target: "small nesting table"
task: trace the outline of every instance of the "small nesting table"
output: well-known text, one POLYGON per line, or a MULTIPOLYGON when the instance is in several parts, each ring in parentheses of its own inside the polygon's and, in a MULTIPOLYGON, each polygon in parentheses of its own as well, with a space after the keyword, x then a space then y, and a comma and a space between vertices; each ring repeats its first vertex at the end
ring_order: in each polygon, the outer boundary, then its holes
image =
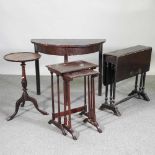
POLYGON ((98 132, 101 133, 102 131, 99 126, 96 120, 95 107, 95 88, 94 79, 99 73, 93 70, 97 67, 97 65, 83 61, 73 61, 75 62, 70 62, 52 65, 48 65, 47 67, 51 74, 51 79, 52 109, 52 118, 49 122, 49 124, 53 124, 57 127, 62 131, 63 135, 66 135, 66 130, 71 134, 74 140, 76 140, 77 136, 76 132, 72 129, 71 116, 72 113, 81 112, 80 115, 84 114, 86 117, 84 120, 85 124, 87 121, 97 128, 98 132), (76 108, 71 109, 70 90, 70 83, 74 78, 78 78, 79 77, 84 77, 84 106, 80 106, 76 108), (60 104, 60 95, 59 80, 59 76, 63 77, 63 81, 64 87, 63 85, 64 93, 64 109, 65 110, 61 111, 60 104), (53 73, 55 73, 57 77, 57 99, 58 103, 57 108, 58 112, 54 112, 56 111, 56 107, 54 101, 55 96, 54 95, 53 73), (87 106, 86 96, 86 92, 88 95, 88 104, 87 106), (64 121, 62 121, 62 117, 64 117, 64 121), (87 89, 86 87, 86 82, 88 87, 87 89))
POLYGON ((27 90, 27 81, 26 77, 25 64, 26 66, 25 62, 37 60, 41 57, 39 54, 37 54, 29 52, 18 52, 16 53, 11 53, 4 56, 4 59, 8 61, 15 62, 19 62, 21 63, 22 71, 22 75, 21 82, 23 90, 22 96, 17 100, 15 107, 15 112, 10 116, 9 116, 7 120, 9 121, 13 119, 16 115, 18 112, 20 104, 22 106, 24 106, 26 100, 27 101, 31 101, 34 105, 37 110, 44 115, 48 115, 48 113, 40 109, 39 109, 36 99, 35 99, 28 95, 27 90))

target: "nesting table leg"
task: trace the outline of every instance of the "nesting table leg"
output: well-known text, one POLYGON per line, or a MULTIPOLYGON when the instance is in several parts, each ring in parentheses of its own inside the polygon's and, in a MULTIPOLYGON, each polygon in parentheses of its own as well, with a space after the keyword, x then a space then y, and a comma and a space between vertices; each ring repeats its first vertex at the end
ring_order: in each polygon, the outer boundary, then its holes
POLYGON ((54 85, 53 78, 53 74, 51 71, 51 89, 52 103, 52 119, 48 121, 50 122, 47 123, 55 125, 57 127, 61 130, 63 135, 66 135, 66 133, 64 129, 62 124, 61 123, 61 119, 60 104, 60 99, 59 84, 59 76, 57 76, 57 89, 58 103, 58 121, 54 120, 56 119, 55 113, 55 109, 54 96, 54 85))
POLYGON ((88 117, 83 120, 84 123, 88 122, 97 128, 97 131, 100 133, 102 133, 102 131, 99 126, 99 125, 96 120, 95 105, 95 91, 94 78, 93 76, 89 77, 88 75, 88 117))
POLYGON ((67 100, 65 101, 68 101, 64 104, 68 107, 67 111, 68 111, 67 115, 68 113, 68 118, 65 125, 64 123, 63 126, 70 134, 71 134, 73 139, 76 140, 77 140, 77 136, 75 132, 72 128, 71 117, 71 108, 70 93, 70 81, 65 81, 66 93, 65 92, 66 98, 67 100))
POLYGON ((84 114, 85 116, 87 112, 87 102, 86 93, 87 93, 86 90, 87 92, 86 85, 86 81, 87 83, 86 76, 84 76, 84 110, 79 114, 82 115, 84 114))

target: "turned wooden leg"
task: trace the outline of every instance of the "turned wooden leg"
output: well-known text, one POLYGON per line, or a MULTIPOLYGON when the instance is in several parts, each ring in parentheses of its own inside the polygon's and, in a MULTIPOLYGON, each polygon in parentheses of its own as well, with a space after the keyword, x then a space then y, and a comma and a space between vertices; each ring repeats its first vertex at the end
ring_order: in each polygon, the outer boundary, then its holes
POLYGON ((64 119, 64 124, 66 127, 67 123, 67 118, 66 113, 67 103, 67 99, 66 94, 67 96, 67 92, 66 85, 67 87, 66 82, 64 79, 64 114, 65 112, 64 119))
POLYGON ((82 115, 87 113, 87 104, 86 91, 86 76, 84 76, 84 110, 79 113, 79 115, 82 115))
POLYGON ((67 89, 66 94, 67 104, 68 110, 68 114, 67 127, 64 123, 63 127, 71 134, 73 139, 76 140, 77 140, 77 135, 73 129, 72 130, 71 116, 71 108, 70 93, 70 81, 66 81, 66 91, 67 89))
POLYGON ((135 82, 135 86, 134 90, 133 90, 127 95, 130 96, 131 96, 138 93, 137 86, 138 88, 138 75, 136 75, 135 82))
MULTIPOLYGON (((90 98, 89 101, 91 102, 88 102, 89 111, 88 112, 88 118, 86 118, 82 121, 85 123, 89 122, 91 124, 96 127, 98 132, 101 133, 102 133, 102 131, 100 127, 99 126, 99 125, 96 120, 95 105, 95 88, 94 81, 94 77, 91 76, 91 78, 90 87, 87 88, 89 88, 88 90, 88 94, 90 94, 90 98)), ((88 80, 90 80, 89 77, 88 80)), ((89 86, 89 82, 88 85, 89 86)))
POLYGON ((107 83, 108 75, 108 64, 106 63, 105 62, 103 68, 104 66, 104 82, 106 83, 105 88, 105 101, 99 108, 100 110, 104 110, 105 108, 104 104, 105 105, 108 105, 108 81, 107 83))
POLYGON ((92 117, 91 116, 91 107, 90 106, 91 98, 90 93, 91 95, 90 86, 90 77, 88 75, 88 81, 87 79, 88 83, 88 118, 92 117))
POLYGON ((55 120, 54 113, 55 115, 55 110, 54 97, 54 88, 53 77, 53 73, 51 71, 51 89, 52 103, 52 119, 55 120))
MULTIPOLYGON (((107 66, 108 67, 108 64, 110 69, 111 67, 111 71, 110 75, 111 73, 110 77, 113 78, 109 81, 112 83, 108 84, 110 85, 110 94, 109 101, 110 99, 110 104, 107 103, 108 97, 107 98, 108 94, 108 86, 107 84, 106 87, 105 97, 106 95, 105 99, 105 103, 103 103, 99 109, 102 110, 107 109, 113 111, 114 115, 119 116, 121 116, 121 114, 118 109, 115 103, 115 99, 116 87, 115 72, 116 72, 115 69, 115 65, 109 64, 108 63, 107 66)), ((107 70, 106 74, 108 74, 108 68, 107 70)))
POLYGON ((149 101, 150 101, 150 100, 148 96, 144 90, 145 90, 145 83, 146 73, 143 73, 142 76, 142 83, 141 92, 138 93, 142 96, 142 97, 144 100, 149 101))
POLYGON ((58 104, 58 112, 59 118, 58 116, 58 121, 61 125, 61 121, 60 110, 60 97, 59 84, 59 75, 57 75, 57 90, 58 104))
POLYGON ((22 72, 22 78, 21 83, 23 91, 22 97, 16 102, 15 111, 13 115, 12 115, 7 119, 8 121, 13 119, 17 113, 19 109, 20 104, 22 106, 24 106, 26 101, 31 101, 37 110, 44 115, 48 115, 48 113, 44 111, 39 109, 36 99, 33 98, 28 95, 27 90, 27 81, 26 77, 25 64, 26 66, 25 62, 21 62, 22 72))
POLYGON ((98 86, 98 96, 102 96, 102 83, 103 79, 102 78, 102 72, 103 66, 102 62, 103 64, 102 59, 103 61, 102 52, 102 46, 99 52, 99 71, 100 75, 99 73, 98 86))
POLYGON ((115 99, 116 89, 116 83, 114 79, 113 88, 113 106, 112 106, 114 114, 117 116, 121 116, 121 114, 117 107, 115 103, 115 99))
POLYGON ((59 76, 57 76, 57 87, 58 101, 58 116, 59 114, 58 119, 58 123, 55 119, 55 110, 54 95, 54 87, 53 78, 53 74, 51 71, 51 89, 52 103, 52 119, 48 121, 50 122, 47 123, 52 124, 59 128, 64 136, 67 135, 62 124, 61 124, 60 109, 60 99, 59 92, 60 94, 59 89, 59 76))

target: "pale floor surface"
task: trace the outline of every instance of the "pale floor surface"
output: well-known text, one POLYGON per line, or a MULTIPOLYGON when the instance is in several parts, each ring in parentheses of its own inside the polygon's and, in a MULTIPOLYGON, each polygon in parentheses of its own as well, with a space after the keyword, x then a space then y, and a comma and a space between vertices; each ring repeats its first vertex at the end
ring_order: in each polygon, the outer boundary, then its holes
MULTIPOLYGON (((84 124, 82 121, 85 117, 80 117, 77 113, 72 116, 73 127, 80 135, 77 141, 74 141, 69 134, 67 136, 63 136, 58 128, 47 123, 51 117, 51 109, 50 82, 50 76, 41 77, 41 82, 42 94, 37 97, 35 90, 35 76, 28 76, 28 84, 29 94, 37 99, 40 108, 50 113, 50 116, 44 116, 37 112, 36 110, 30 102, 26 102, 25 107, 20 109, 16 118, 9 122, 5 121, 7 117, 14 112, 14 107, 16 100, 21 96, 20 76, 0 75, 0 155, 77 155, 142 155, 155 155, 155 76, 147 76, 146 90, 151 100, 152 101, 148 102, 134 98, 126 102, 119 105, 118 107, 123 116, 117 117, 106 111, 102 111, 98 110, 99 107, 104 100, 104 95, 100 97, 96 95, 96 113, 98 122, 103 130, 102 134, 98 133, 95 128, 88 124, 84 124)), ((72 86, 72 107, 83 103, 83 84, 82 80, 75 80, 72 86)), ((117 84, 117 100, 118 100, 124 97, 133 89, 134 84, 134 80, 133 78, 117 84)), ((63 100, 63 95, 61 98, 61 103, 63 100)), ((104 87, 103 89, 103 95, 104 93, 104 87)))

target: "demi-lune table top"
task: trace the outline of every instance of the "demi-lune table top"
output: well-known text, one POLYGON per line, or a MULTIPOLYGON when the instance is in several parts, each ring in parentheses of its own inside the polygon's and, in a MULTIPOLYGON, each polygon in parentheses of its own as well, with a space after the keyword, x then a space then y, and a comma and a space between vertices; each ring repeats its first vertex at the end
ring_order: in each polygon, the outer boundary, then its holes
POLYGON ((87 54, 99 51, 103 43, 107 41, 104 39, 32 39, 31 41, 35 46, 36 53, 37 52, 53 55, 62 55, 60 56, 69 55, 67 56, 74 55, 78 55, 87 54))
MULTIPOLYGON (((82 55, 94 53, 98 52, 99 58, 99 73, 100 71, 99 78, 99 85, 98 83, 99 95, 103 94, 102 93, 102 61, 103 45, 106 41, 106 39, 31 39, 31 43, 34 43, 35 53, 41 53, 51 55, 64 56, 64 62, 68 62, 68 58, 69 56, 82 55)), ((39 60, 37 60, 35 61, 36 71, 37 89, 37 94, 40 94, 40 79, 39 64, 39 60)))
POLYGON ((38 44, 47 45, 47 46, 50 45, 62 47, 77 47, 86 46, 90 46, 96 44, 104 43, 107 40, 103 39, 32 39, 31 42, 34 43, 38 44))

